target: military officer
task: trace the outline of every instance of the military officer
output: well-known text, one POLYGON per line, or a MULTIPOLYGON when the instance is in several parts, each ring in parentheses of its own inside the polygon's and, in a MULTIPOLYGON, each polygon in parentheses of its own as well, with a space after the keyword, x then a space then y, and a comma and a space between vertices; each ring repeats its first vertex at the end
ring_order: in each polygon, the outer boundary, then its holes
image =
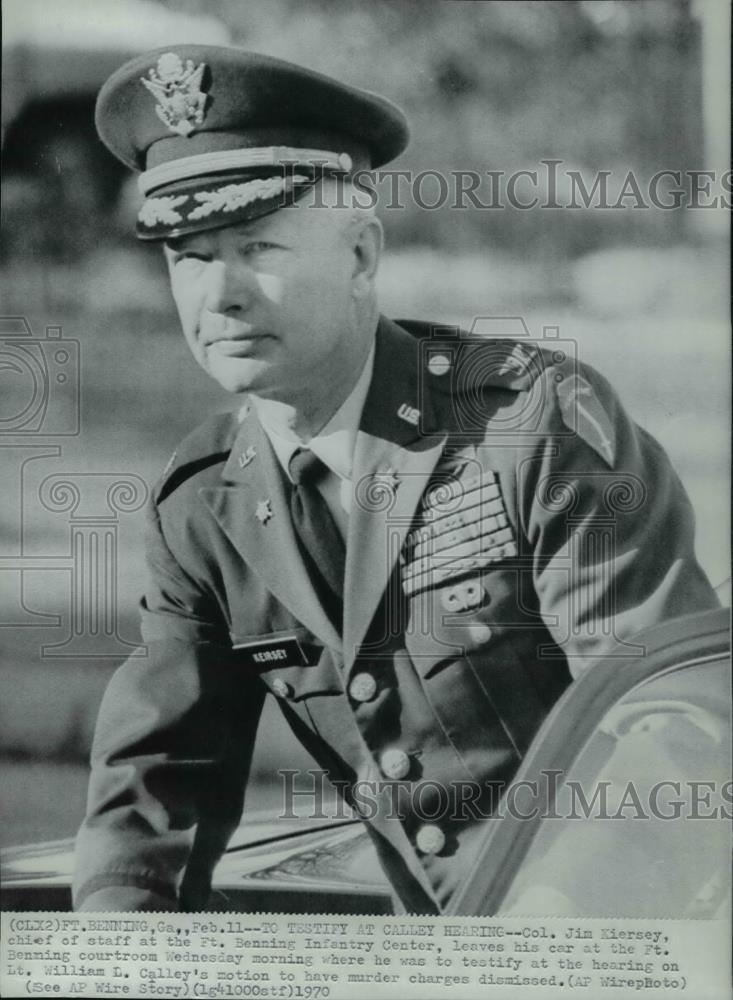
POLYGON ((146 656, 131 658, 112 678, 97 721, 87 816, 78 836, 75 906, 88 909, 194 909, 206 907, 212 871, 241 815, 256 725, 265 697, 274 697, 296 735, 353 802, 357 782, 372 782, 376 805, 363 818, 400 905, 412 913, 439 913, 471 866, 495 784, 509 780, 550 708, 571 679, 621 641, 621 655, 640 655, 631 637, 644 626, 717 603, 694 555, 691 505, 660 446, 629 419, 607 381, 560 349, 504 339, 480 339, 415 321, 393 322, 379 314, 373 282, 381 251, 381 224, 358 195, 358 173, 387 163, 407 146, 404 115, 388 101, 296 66, 233 48, 178 46, 135 58, 111 77, 100 93, 96 118, 101 137, 117 157, 140 174, 139 237, 162 241, 183 331, 197 363, 238 398, 236 411, 207 421, 181 444, 156 488, 149 512, 149 586, 141 605, 146 656), (444 792, 469 784, 474 809, 440 808, 444 792), (409 793, 394 810, 394 782, 409 793))

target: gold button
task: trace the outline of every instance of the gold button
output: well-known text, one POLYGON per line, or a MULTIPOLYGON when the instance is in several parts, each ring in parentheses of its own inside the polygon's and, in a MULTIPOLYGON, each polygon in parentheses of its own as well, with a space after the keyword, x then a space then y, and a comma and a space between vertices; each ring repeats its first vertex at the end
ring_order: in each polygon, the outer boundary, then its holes
POLYGON ((287 697, 292 693, 292 689, 290 685, 280 677, 275 677, 272 683, 272 689, 278 696, 287 697))
POLYGON ((380 766, 382 771, 386 777, 394 779, 400 779, 406 776, 410 770, 410 760, 408 754, 398 748, 393 748, 384 751, 380 756, 380 766))
POLYGON ((491 638, 492 632, 491 628, 487 625, 480 623, 470 625, 468 630, 473 642, 478 643, 488 642, 491 638))
POLYGON ((370 673, 363 672, 355 675, 352 679, 349 686, 349 693, 352 699, 358 702, 366 702, 373 699, 377 691, 377 683, 374 677, 370 673))
POLYGON ((428 363, 428 368, 431 374, 439 376, 447 373, 451 367, 451 362, 449 357, 443 354, 434 354, 430 356, 428 363))
POLYGON ((445 836, 442 830, 437 826, 433 824, 425 824, 417 830, 416 839, 416 846, 423 854, 436 854, 440 852, 445 845, 445 836))

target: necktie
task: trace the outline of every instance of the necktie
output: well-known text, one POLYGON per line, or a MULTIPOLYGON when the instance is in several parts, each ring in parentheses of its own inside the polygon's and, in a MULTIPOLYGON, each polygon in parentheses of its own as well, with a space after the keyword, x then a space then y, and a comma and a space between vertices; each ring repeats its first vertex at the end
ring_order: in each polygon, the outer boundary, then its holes
POLYGON ((310 562, 311 573, 322 600, 334 619, 340 625, 342 610, 345 556, 344 542, 326 502, 317 487, 317 483, 328 473, 327 466, 310 450, 299 448, 293 454, 289 463, 289 471, 293 484, 290 503, 292 521, 301 544, 310 562))

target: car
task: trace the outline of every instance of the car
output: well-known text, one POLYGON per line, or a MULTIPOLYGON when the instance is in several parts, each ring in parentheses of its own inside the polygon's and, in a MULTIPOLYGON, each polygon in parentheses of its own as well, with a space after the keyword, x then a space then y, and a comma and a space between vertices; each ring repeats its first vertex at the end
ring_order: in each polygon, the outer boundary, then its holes
MULTIPOLYGON (((637 635, 574 681, 556 704, 536 736, 512 782, 504 790, 495 814, 486 820, 486 835, 474 867, 447 907, 450 914, 485 915, 716 918, 726 914, 730 903, 730 819, 733 814, 730 773, 730 642, 728 608, 678 618, 637 635)), ((392 896, 360 818, 343 808, 315 819, 293 809, 285 818, 273 810, 254 814, 235 834, 214 873, 210 911, 377 914, 392 913, 392 896)), ((12 847, 1 854, 2 909, 14 911, 70 910, 73 840, 12 847)))

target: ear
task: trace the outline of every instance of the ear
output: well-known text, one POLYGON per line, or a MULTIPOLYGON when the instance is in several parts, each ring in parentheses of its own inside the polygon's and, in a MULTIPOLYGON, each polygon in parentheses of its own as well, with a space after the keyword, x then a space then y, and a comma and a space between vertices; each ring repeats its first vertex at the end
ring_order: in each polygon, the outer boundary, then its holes
POLYGON ((352 293, 355 298, 365 298, 372 289, 379 263, 383 246, 383 228, 380 220, 375 217, 371 217, 364 219, 357 219, 353 240, 354 266, 352 277, 352 293))

